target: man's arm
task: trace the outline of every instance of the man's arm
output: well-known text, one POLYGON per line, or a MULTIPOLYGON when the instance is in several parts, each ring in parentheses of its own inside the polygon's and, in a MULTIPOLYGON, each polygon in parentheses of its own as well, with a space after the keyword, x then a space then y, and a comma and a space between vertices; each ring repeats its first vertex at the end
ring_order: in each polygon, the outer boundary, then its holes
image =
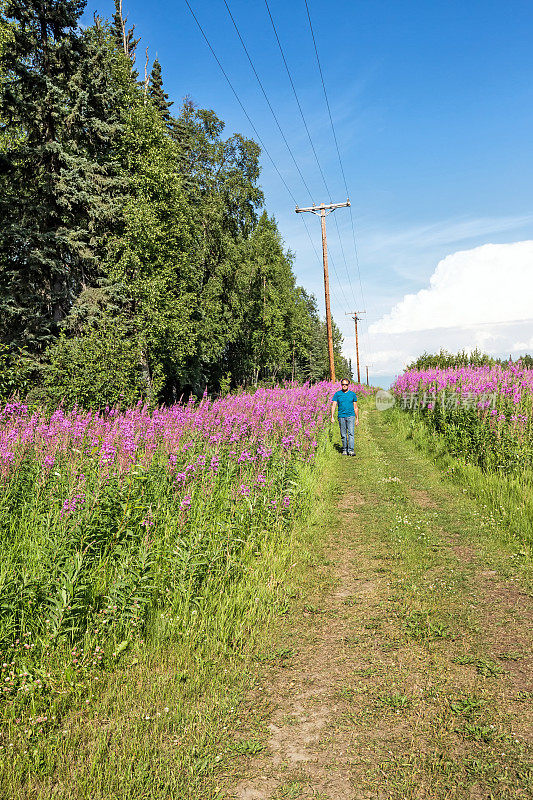
POLYGON ((338 404, 337 405, 337 401, 332 401, 331 406, 331 422, 334 423, 335 419, 335 411, 338 404))
POLYGON ((357 402, 354 402, 355 418, 356 416, 355 422, 356 426, 359 425, 359 411, 357 402))

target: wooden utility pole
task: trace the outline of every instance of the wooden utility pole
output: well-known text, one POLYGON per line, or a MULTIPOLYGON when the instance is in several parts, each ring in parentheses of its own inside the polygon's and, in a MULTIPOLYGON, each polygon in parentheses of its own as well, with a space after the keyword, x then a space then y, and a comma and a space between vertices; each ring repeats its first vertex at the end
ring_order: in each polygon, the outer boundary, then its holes
POLYGON ((367 387, 369 386, 369 382, 368 365, 366 365, 366 383, 367 387))
POLYGON ((356 351, 357 373, 357 380, 359 384, 361 383, 360 376, 359 348, 358 347, 358 323, 359 315, 367 312, 365 311, 355 311, 353 312, 347 312, 346 315, 350 316, 354 319, 355 325, 355 343, 356 351))
POLYGON ((296 213, 309 212, 321 217, 322 248, 323 252, 324 286, 325 292, 326 323, 328 342, 328 349, 330 373, 330 380, 335 383, 335 371, 333 347, 332 328, 330 304, 329 281, 326 227, 326 215, 339 208, 351 206, 348 198, 344 203, 312 205, 312 207, 302 208, 296 207, 296 213))

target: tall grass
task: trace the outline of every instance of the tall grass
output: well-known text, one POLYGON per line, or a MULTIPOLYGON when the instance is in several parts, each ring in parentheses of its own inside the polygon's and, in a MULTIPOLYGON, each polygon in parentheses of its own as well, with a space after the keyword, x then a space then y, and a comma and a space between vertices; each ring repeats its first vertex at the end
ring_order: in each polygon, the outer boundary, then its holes
POLYGON ((396 410, 392 417, 397 425, 423 449, 431 453, 447 473, 453 476, 486 504, 503 524, 509 535, 529 545, 533 544, 533 370, 525 369, 519 363, 502 366, 462 367, 441 369, 409 370, 397 379, 393 389, 398 401, 409 412, 408 416, 396 410))
MULTIPOLYGON (((50 417, 19 403, 8 403, 0 413, 0 608, 0 635, 3 714, 5 722, 59 719, 66 709, 82 699, 85 689, 105 668, 111 668, 132 645, 148 638, 199 641, 210 636, 224 647, 239 647, 245 637, 253 635, 253 596, 249 597, 252 613, 243 616, 243 578, 265 551, 290 530, 294 518, 308 508, 309 484, 319 451, 325 446, 324 428, 333 387, 328 384, 267 390, 152 411, 139 406, 125 413, 109 410, 103 414, 58 410, 50 417), (238 612, 234 602, 238 586, 238 612)), ((249 591, 257 593, 257 583, 251 582, 249 591)))
POLYGON ((399 401, 417 418, 421 419, 430 430, 445 440, 450 453, 480 467, 485 473, 516 474, 533 469, 533 369, 523 369, 519 363, 505 367, 498 366, 416 369, 408 370, 396 380, 393 390, 399 401))

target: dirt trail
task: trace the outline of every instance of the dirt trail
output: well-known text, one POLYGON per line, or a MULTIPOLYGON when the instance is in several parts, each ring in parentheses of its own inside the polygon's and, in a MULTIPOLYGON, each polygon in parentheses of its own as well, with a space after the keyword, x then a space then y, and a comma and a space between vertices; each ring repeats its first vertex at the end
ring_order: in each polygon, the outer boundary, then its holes
POLYGON ((354 580, 354 564, 356 559, 362 567, 362 556, 355 550, 343 549, 336 552, 334 568, 338 586, 323 602, 323 613, 314 613, 305 633, 306 640, 287 668, 280 670, 268 686, 269 698, 275 706, 268 725, 267 755, 254 761, 254 774, 240 783, 235 794, 243 800, 261 800, 272 797, 280 786, 294 793, 300 784, 307 784, 324 796, 348 798, 354 797, 350 770, 345 762, 354 736, 349 730, 333 729, 343 704, 342 693, 346 686, 346 677, 362 664, 351 643, 355 634, 354 620, 346 614, 346 603, 363 602, 366 610, 374 609, 373 600, 377 595, 378 580, 354 580))
POLYGON ((503 549, 486 552, 477 537, 481 518, 459 488, 444 485, 438 472, 424 457, 390 434, 379 415, 368 411, 361 433, 358 459, 339 459, 336 466, 337 494, 326 547, 328 586, 300 599, 278 637, 283 666, 268 668, 249 700, 250 718, 239 734, 243 742, 252 735, 262 738, 264 749, 257 755, 245 758, 229 779, 226 795, 241 800, 277 800, 285 797, 354 800, 373 798, 524 798, 533 796, 532 773, 526 765, 531 726, 531 598, 510 572, 511 554, 503 549))

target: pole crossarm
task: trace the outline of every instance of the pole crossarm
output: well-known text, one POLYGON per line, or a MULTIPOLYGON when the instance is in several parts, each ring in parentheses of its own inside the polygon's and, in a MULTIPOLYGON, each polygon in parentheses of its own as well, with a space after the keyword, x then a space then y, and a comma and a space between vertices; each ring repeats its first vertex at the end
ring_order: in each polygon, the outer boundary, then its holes
POLYGON ((326 204, 314 205, 311 207, 301 208, 297 206, 294 211, 297 213, 309 212, 321 216, 326 215, 330 213, 339 208, 348 207, 351 205, 348 198, 347 201, 343 203, 339 203, 333 204, 334 203, 326 204))

